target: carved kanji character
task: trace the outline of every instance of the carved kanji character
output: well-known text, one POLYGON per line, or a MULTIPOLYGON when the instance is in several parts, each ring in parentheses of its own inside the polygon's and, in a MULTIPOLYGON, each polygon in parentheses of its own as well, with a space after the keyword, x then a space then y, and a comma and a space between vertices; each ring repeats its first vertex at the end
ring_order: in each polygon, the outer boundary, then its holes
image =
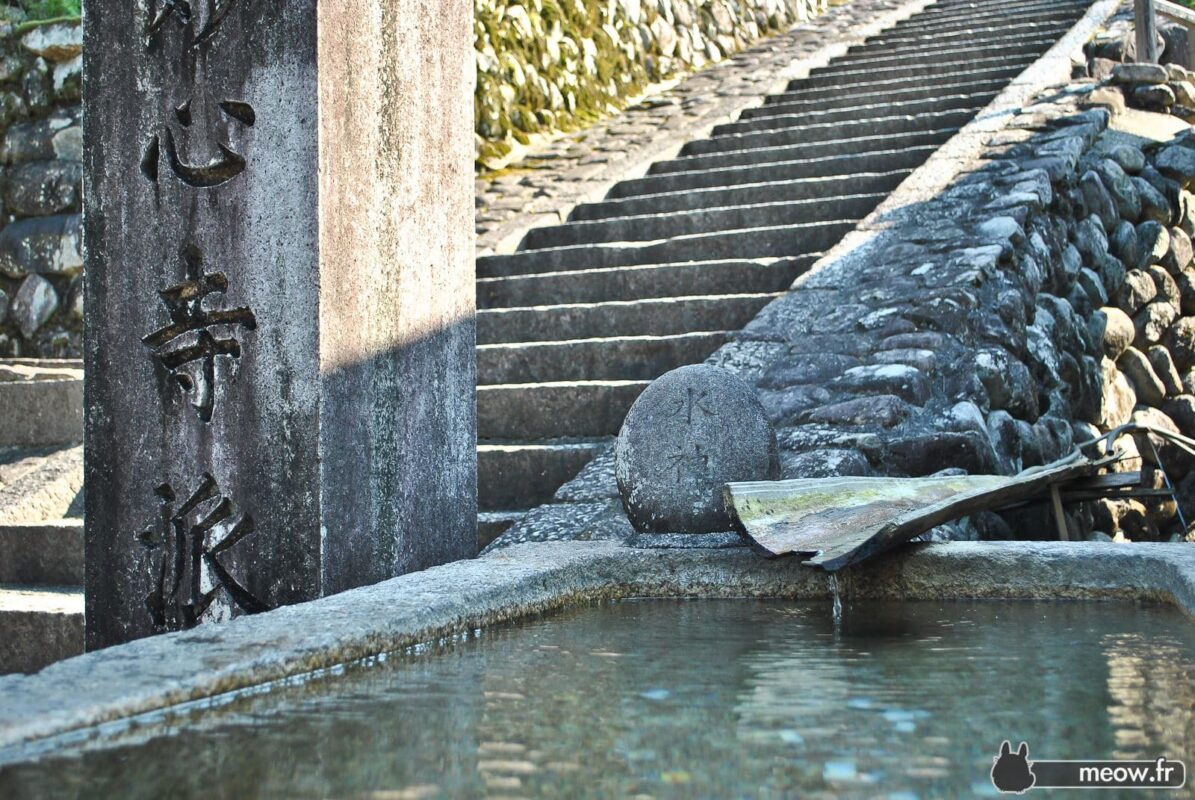
POLYGON ((180 252, 186 266, 185 281, 158 292, 169 312, 171 323, 143 337, 142 342, 154 350, 154 356, 171 374, 184 391, 196 393, 192 404, 204 422, 210 422, 214 408, 216 356, 241 357, 241 345, 234 335, 219 337, 211 331, 221 326, 242 327, 252 331, 257 327, 253 311, 246 307, 223 310, 211 310, 204 308, 205 299, 214 294, 224 294, 229 283, 223 273, 207 274, 202 253, 195 245, 187 245, 180 252), (180 370, 183 366, 194 362, 199 364, 196 377, 180 370))
POLYGON ((183 29, 184 35, 189 37, 189 47, 198 48, 211 39, 219 29, 237 0, 204 0, 204 12, 201 18, 197 18, 191 3, 186 0, 158 0, 156 6, 150 5, 145 30, 146 37, 151 43, 170 24, 176 24, 183 29))
POLYGON ((258 599, 232 576, 220 559, 221 555, 255 532, 254 520, 247 514, 237 518, 232 500, 223 494, 216 480, 206 472, 200 479, 198 487, 175 509, 176 492, 168 482, 155 490, 160 502, 161 518, 159 529, 150 528, 138 534, 137 539, 150 554, 155 567, 154 584, 145 601, 155 626, 169 630, 180 630, 196 626, 222 592, 243 612, 254 613, 267 610, 269 606, 258 599))
MULTIPOLYGON (((169 169, 185 184, 198 188, 209 188, 228 182, 242 173, 247 167, 247 160, 225 143, 216 142, 221 155, 205 164, 191 164, 184 160, 179 154, 174 134, 170 125, 166 123, 159 132, 154 133, 144 147, 141 162, 141 170, 146 179, 157 184, 159 177, 159 167, 163 148, 169 169)), ((217 105, 222 113, 242 125, 251 126, 256 122, 255 112, 249 104, 237 101, 223 101, 217 105)), ((189 99, 174 110, 179 126, 189 129, 193 122, 189 99)))

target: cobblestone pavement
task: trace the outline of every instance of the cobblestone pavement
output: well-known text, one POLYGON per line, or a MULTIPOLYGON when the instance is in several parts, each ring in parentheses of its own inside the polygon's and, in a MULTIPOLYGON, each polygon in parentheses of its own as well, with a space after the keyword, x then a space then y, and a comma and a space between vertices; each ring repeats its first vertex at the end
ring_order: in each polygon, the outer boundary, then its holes
POLYGON ((928 0, 855 0, 834 7, 815 19, 760 42, 729 59, 694 74, 649 96, 623 112, 578 132, 533 147, 522 161, 503 171, 479 177, 476 182, 477 255, 513 252, 527 229, 562 222, 577 203, 600 199, 614 182, 643 173, 652 162, 672 156, 686 141, 706 136, 714 125, 734 119, 742 109, 758 105, 766 94, 844 51, 848 46, 930 4, 928 0))

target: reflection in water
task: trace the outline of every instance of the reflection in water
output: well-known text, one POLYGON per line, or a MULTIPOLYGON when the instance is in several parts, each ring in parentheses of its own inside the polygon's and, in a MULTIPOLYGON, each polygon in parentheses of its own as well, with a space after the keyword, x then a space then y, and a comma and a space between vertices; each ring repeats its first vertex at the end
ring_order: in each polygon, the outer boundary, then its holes
POLYGON ((677 797, 948 798, 995 795, 987 776, 1001 740, 1028 741, 1031 759, 1183 756, 1195 730, 1195 627, 1171 610, 1096 603, 875 603, 849 600, 837 626, 828 603, 732 601, 647 601, 588 607, 350 670, 346 674, 185 714, 34 764, 0 769, 0 797, 372 797, 677 797))
POLYGON ((1107 665, 1108 714, 1115 728, 1115 758, 1149 759, 1159 750, 1181 758, 1186 754, 1189 770, 1195 767, 1190 755, 1195 739, 1195 676, 1192 672, 1189 652, 1173 641, 1154 641, 1136 632, 1107 635, 1104 646, 1107 665))

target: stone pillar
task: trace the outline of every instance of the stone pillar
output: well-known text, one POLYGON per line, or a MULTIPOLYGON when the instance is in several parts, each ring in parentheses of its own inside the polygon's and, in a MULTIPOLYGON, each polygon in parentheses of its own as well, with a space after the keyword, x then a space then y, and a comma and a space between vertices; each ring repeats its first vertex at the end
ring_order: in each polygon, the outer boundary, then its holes
POLYGON ((1157 31, 1154 5, 1152 0, 1134 0, 1134 29, 1136 52, 1136 61, 1146 63, 1158 63, 1159 57, 1157 41, 1157 31))
POLYGON ((474 554, 476 512, 471 5, 463 0, 442 0, 430 7, 410 0, 190 0, 89 0, 85 9, 86 623, 89 649, 313 598, 474 554))

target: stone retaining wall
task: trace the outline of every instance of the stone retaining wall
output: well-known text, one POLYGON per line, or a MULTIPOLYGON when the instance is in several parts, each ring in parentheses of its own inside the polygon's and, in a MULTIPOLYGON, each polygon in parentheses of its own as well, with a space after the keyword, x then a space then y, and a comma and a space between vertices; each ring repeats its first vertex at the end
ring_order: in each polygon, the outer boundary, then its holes
POLYGON ((504 165, 515 148, 537 132, 573 129, 620 109, 647 86, 718 61, 767 34, 782 31, 825 10, 828 0, 579 0, 476 0, 474 21, 477 74, 475 121, 478 165, 495 169, 504 165))
POLYGON ((81 351, 82 303, 81 202, 82 198, 81 61, 81 27, 77 21, 26 24, 0 17, 0 184, 0 356, 45 357, 77 357, 81 351))

